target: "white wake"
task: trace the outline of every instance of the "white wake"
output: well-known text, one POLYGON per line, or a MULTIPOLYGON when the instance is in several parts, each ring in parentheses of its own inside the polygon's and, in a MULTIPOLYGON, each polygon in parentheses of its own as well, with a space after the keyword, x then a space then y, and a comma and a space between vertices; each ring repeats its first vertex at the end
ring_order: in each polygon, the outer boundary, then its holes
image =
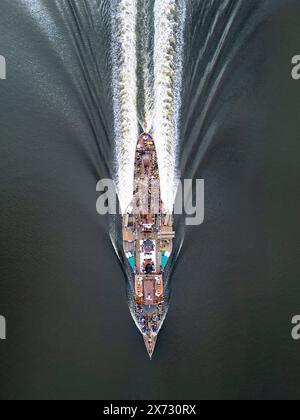
POLYGON ((117 191, 122 212, 124 213, 132 199, 133 189, 133 178, 135 151, 137 141, 139 133, 138 128, 137 99, 137 63, 136 40, 137 0, 111 0, 112 51, 113 75, 113 94, 114 116, 114 126, 116 150, 116 181, 117 191))
MULTIPOLYGON (((148 129, 152 128, 157 150, 161 182, 162 199, 168 211, 172 212, 176 191, 176 181, 178 174, 178 148, 180 141, 180 122, 184 43, 184 34, 186 14, 186 0, 155 0, 154 7, 154 49, 153 53, 154 71, 154 87, 151 82, 151 76, 147 74, 147 66, 149 59, 145 60, 145 64, 143 68, 144 92, 137 92, 137 16, 139 12, 137 8, 138 0, 111 0, 112 29, 113 92, 114 116, 114 126, 116 150, 116 180, 119 199, 122 212, 124 212, 132 199, 135 149, 139 133, 139 128, 137 102, 137 94, 143 94, 146 99, 145 114, 145 121, 148 129)), ((149 39, 149 34, 144 33, 145 39, 149 39)))
POLYGON ((184 44, 184 33, 186 14, 186 4, 184 0, 155 0, 155 30, 154 53, 154 114, 153 125, 154 137, 157 149, 161 184, 162 199, 167 209, 171 212, 173 208, 176 192, 177 165, 178 149, 180 138, 180 119, 183 64, 184 44))

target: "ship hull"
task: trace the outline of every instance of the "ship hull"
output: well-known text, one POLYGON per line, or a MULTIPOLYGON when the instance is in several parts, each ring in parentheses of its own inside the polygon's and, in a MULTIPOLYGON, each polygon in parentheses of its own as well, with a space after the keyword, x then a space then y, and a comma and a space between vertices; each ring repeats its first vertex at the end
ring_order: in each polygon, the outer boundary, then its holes
POLYGON ((135 156, 133 199, 123 217, 122 231, 124 251, 133 275, 134 283, 133 287, 134 293, 134 303, 133 316, 137 325, 143 335, 148 354, 152 357, 158 334, 165 317, 166 306, 164 269, 172 252, 175 234, 173 230, 173 216, 165 211, 163 203, 161 199, 159 170, 155 142, 150 134, 144 133, 138 139, 135 156))

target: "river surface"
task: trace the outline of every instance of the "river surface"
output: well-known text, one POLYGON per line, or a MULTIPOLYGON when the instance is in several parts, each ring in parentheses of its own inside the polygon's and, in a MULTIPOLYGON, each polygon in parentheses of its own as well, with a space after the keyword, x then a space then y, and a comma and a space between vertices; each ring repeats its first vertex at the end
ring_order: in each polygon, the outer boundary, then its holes
POLYGON ((7 320, 7 341, 0 341, 0 399, 217 399, 300 398, 300 344, 291 339, 291 318, 300 313, 299 192, 299 105, 300 83, 291 79, 291 58, 300 52, 299 0, 214 0, 176 1, 158 0, 155 5, 149 0, 127 2, 130 10, 118 10, 118 1, 94 0, 2 0, 0 7, 0 53, 7 61, 7 80, 0 80, 0 145, 1 167, 0 196, 1 218, 0 241, 0 312, 7 320), (169 314, 160 333, 152 363, 148 359, 142 339, 131 318, 127 305, 125 276, 111 241, 109 220, 96 213, 96 183, 103 178, 114 178, 119 188, 120 205, 126 204, 130 193, 131 149, 145 120, 156 130, 164 196, 167 203, 172 203, 174 178, 178 177, 205 179, 205 222, 200 226, 186 228, 182 250, 172 268, 169 314), (132 19, 139 21, 139 30, 134 32, 132 19))

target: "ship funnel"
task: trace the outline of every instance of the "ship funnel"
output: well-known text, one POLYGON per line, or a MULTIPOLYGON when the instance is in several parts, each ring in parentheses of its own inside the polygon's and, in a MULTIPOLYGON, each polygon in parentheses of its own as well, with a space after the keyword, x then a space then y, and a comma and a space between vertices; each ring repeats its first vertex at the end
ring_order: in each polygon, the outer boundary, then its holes
POLYGON ((157 339, 157 334, 151 333, 147 334, 143 334, 143 336, 146 348, 149 355, 151 361, 153 355, 157 339))

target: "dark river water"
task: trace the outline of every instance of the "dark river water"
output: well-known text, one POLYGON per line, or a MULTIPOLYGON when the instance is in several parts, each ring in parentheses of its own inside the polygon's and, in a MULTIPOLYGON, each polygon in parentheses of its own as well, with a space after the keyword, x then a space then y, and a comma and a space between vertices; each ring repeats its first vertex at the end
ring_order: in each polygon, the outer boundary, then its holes
POLYGON ((0 151, 1 161, 0 196, 1 221, 0 236, 0 312, 7 320, 7 341, 0 341, 0 399, 257 399, 300 398, 300 343, 291 339, 291 318, 300 312, 299 158, 300 124, 299 105, 300 83, 291 79, 291 58, 300 52, 300 4, 298 0, 197 0, 187 3, 180 134, 180 166, 182 177, 205 179, 205 222, 200 226, 186 228, 184 245, 173 270, 170 308, 151 363, 128 310, 124 274, 111 243, 108 220, 96 213, 96 184, 99 179, 113 177, 115 168, 110 43, 111 36, 109 2, 101 0, 2 0, 0 7, 0 53, 7 61, 7 80, 0 80, 0 151))

